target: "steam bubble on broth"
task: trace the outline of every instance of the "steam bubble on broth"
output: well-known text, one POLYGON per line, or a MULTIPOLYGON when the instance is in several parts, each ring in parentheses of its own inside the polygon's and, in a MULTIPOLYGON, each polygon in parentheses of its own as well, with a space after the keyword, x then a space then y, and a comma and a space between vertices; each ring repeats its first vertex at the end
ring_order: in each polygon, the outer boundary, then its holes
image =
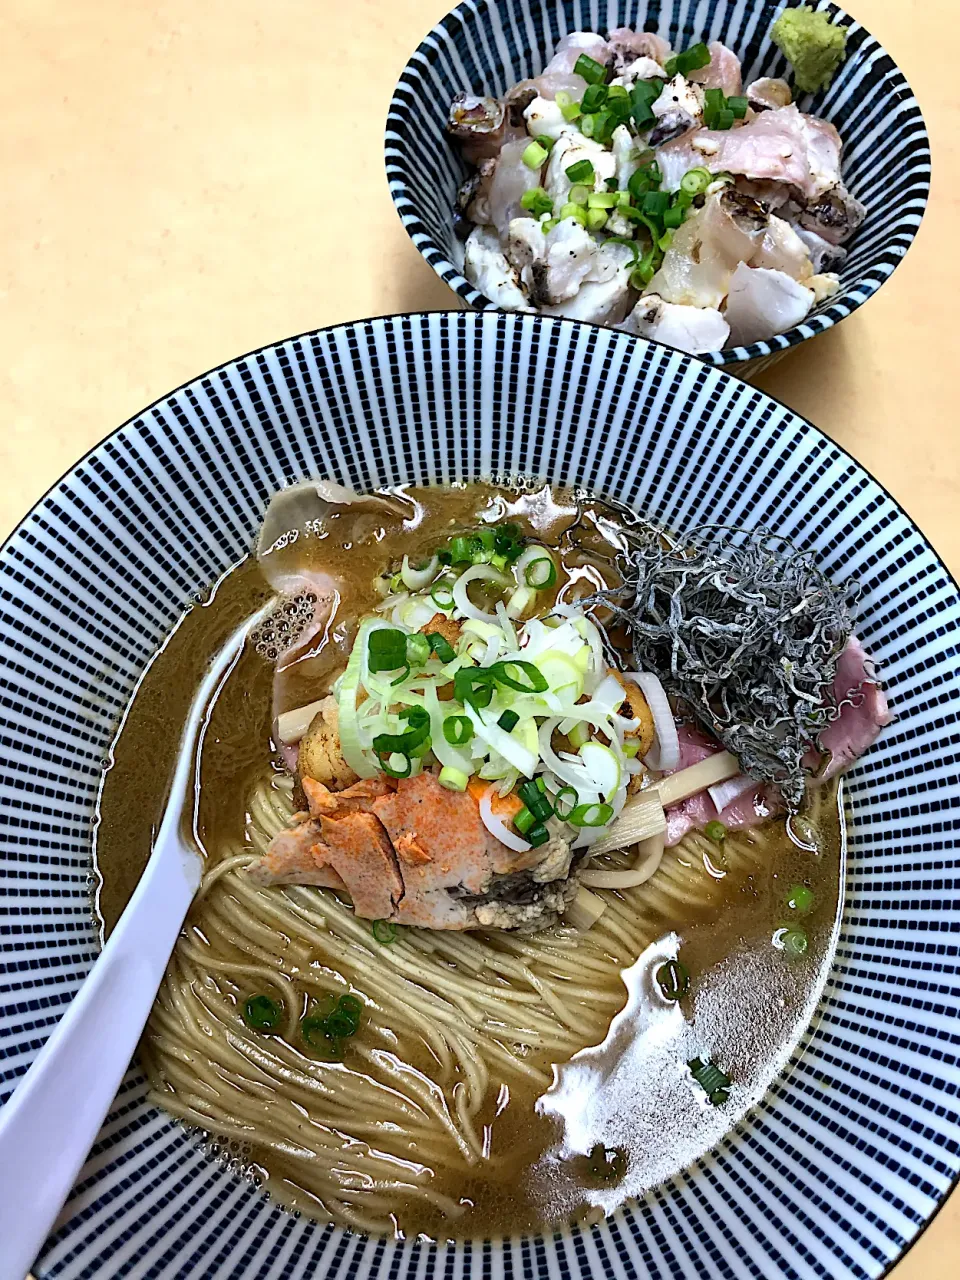
MULTIPOLYGON (((398 928, 384 941, 332 890, 302 885, 258 889, 245 873, 294 817, 293 780, 270 766, 271 676, 265 665, 296 644, 314 616, 317 595, 302 585, 239 661, 213 707, 201 762, 197 825, 207 857, 202 885, 144 1036, 141 1053, 158 1106, 216 1139, 282 1204, 374 1234, 476 1235, 541 1229, 615 1208, 709 1149, 764 1090, 802 1033, 826 976, 838 907, 841 830, 836 784, 819 789, 806 812, 819 832, 817 856, 787 838, 782 820, 728 835, 719 848, 697 830, 664 852, 653 878, 627 889, 595 889, 606 909, 586 934, 563 924, 533 935, 398 928), (361 1002, 359 1025, 339 1061, 322 1061, 302 1033, 302 1020, 346 994, 361 1002), (770 939, 783 922, 787 886, 811 885, 817 906, 804 920, 810 950, 794 962, 775 952, 770 939), (712 1108, 697 1096, 684 1063, 709 1050, 735 1081, 729 1104, 712 1108), (649 985, 654 961, 679 951, 694 980, 690 994, 665 1010, 649 985), (581 1112, 591 1124, 578 1133, 556 1103, 572 1072, 588 1065, 596 1075, 581 1112), (259 992, 283 1007, 277 1028, 260 1034, 244 1021, 244 1002, 259 992), (622 1177, 596 1185, 589 1154, 597 1146, 623 1153, 622 1177), (640 1135, 665 1124, 670 1141, 644 1145, 640 1135), (776 998, 768 1017, 755 1016, 764 992, 776 998), (664 1064, 651 1072, 657 1044, 664 1064)), ((619 526, 607 507, 591 509, 587 498, 530 482, 497 491, 480 485, 388 493, 389 502, 343 545, 331 534, 271 546, 279 582, 323 573, 337 585, 340 631, 291 667, 286 709, 307 704, 348 653, 355 622, 380 602, 374 585, 387 563, 426 551, 457 527, 515 519, 552 546, 573 585, 593 591, 616 553, 619 526)), ((107 882, 124 848, 149 849, 149 821, 162 800, 163 776, 154 793, 101 830, 97 859, 107 882)), ((102 814, 121 804, 120 786, 151 723, 140 723, 135 702, 104 785, 102 814)), ((180 626, 161 676, 168 683, 199 641, 218 599, 180 626)), ((236 607, 261 591, 250 563, 236 571, 236 607)), ((605 854, 603 869, 625 871, 632 854, 605 854)))

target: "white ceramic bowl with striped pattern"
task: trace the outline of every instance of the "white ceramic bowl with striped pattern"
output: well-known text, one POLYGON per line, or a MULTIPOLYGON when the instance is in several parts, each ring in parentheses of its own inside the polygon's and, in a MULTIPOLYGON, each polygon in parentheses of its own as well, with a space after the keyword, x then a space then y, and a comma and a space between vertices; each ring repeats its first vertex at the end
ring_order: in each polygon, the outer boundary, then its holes
POLYGON ((818 552, 826 571, 863 582, 860 634, 882 668, 896 720, 848 778, 852 821, 845 909, 835 964, 818 1015, 782 1077, 714 1152, 599 1226, 534 1237, 435 1245, 369 1239, 293 1217, 212 1156, 201 1141, 148 1103, 143 1075, 134 1064, 35 1273, 43 1280, 307 1280, 604 1280, 870 1280, 883 1274, 929 1220, 960 1172, 960 1003, 957 832, 960 827, 958 589, 921 534, 889 495, 834 443, 775 401, 703 363, 610 330, 529 316, 460 312, 375 319, 291 339, 217 368, 157 402, 86 455, 34 508, 0 551, 0 706, 4 745, 0 787, 0 1097, 8 1097, 94 961, 98 943, 89 901, 91 835, 101 771, 120 715, 147 661, 185 608, 249 549, 271 492, 303 477, 325 475, 360 488, 518 472, 597 489, 675 529, 706 519, 766 526, 818 552))
MULTIPOLYGON (((444 132, 450 101, 462 89, 499 96, 521 80, 540 73, 561 37, 574 29, 606 32, 621 26, 658 32, 679 49, 701 39, 723 41, 742 57, 745 84, 758 76, 787 74, 787 63, 767 35, 772 24, 788 3, 784 0, 472 0, 450 11, 425 37, 402 72, 390 106, 385 139, 386 172, 395 206, 413 243, 432 268, 470 307, 493 310, 496 306, 462 275, 463 249, 454 232, 453 211, 457 190, 469 171, 444 132)), ((868 207, 867 220, 848 246, 850 252, 840 271, 841 292, 818 306, 803 323, 771 339, 703 355, 705 362, 754 376, 787 350, 834 325, 862 305, 893 272, 914 239, 925 208, 930 182, 930 145, 917 101, 894 61, 866 29, 828 0, 814 0, 814 6, 848 29, 847 55, 828 90, 799 98, 797 105, 834 123, 844 142, 843 175, 847 188, 868 207)))

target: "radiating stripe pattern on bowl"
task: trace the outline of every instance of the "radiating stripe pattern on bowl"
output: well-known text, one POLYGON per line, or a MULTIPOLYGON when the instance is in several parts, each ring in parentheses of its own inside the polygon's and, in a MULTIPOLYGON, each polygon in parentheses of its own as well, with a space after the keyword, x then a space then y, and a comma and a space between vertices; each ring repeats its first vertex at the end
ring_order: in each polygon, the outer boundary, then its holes
POLYGON ((92 451, 28 515, 0 554, 4 761, 0 798, 4 1002, 0 1020, 4 1097, 13 1088, 93 962, 97 945, 88 903, 93 805, 114 726, 144 665, 175 619, 226 568, 249 550, 268 497, 277 487, 317 474, 360 487, 522 473, 600 490, 677 529, 702 520, 762 524, 817 550, 828 572, 858 575, 864 586, 861 634, 882 668, 897 719, 848 780, 853 818, 846 909, 837 959, 817 1023, 767 1099, 706 1159, 600 1226, 537 1238, 445 1245, 369 1240, 292 1217, 214 1159, 200 1141, 146 1103, 143 1076, 132 1069, 37 1271, 40 1277, 213 1277, 411 1280, 415 1277, 568 1280, 617 1276, 671 1280, 877 1277, 924 1225, 960 1171, 960 979, 957 972, 960 907, 954 848, 960 818, 958 589, 922 536, 884 490, 821 433, 754 389, 698 362, 609 330, 538 318, 464 312, 372 320, 293 338, 217 369, 159 401, 92 451))
MULTIPOLYGON (((561 36, 575 30, 609 31, 621 25, 657 32, 681 49, 701 38, 721 40, 742 57, 745 85, 758 76, 787 74, 787 62, 768 38, 770 26, 786 5, 785 0, 699 0, 478 0, 454 8, 423 40, 400 75, 387 119, 385 147, 387 177, 396 208, 415 246, 439 276, 473 308, 495 307, 462 275, 463 251, 454 234, 452 214, 457 190, 468 171, 443 132, 453 95, 464 89, 500 95, 523 79, 540 73, 561 36)), ((748 366, 754 376, 774 356, 839 322, 875 293, 902 259, 917 232, 929 191, 931 153, 920 109, 904 77, 884 48, 858 23, 833 4, 822 0, 814 5, 848 29, 847 55, 827 91, 799 98, 797 105, 834 123, 844 142, 843 178, 849 190, 867 206, 867 220, 849 245, 849 254, 840 271, 841 292, 815 309, 803 323, 771 339, 701 357, 713 365, 748 366)))

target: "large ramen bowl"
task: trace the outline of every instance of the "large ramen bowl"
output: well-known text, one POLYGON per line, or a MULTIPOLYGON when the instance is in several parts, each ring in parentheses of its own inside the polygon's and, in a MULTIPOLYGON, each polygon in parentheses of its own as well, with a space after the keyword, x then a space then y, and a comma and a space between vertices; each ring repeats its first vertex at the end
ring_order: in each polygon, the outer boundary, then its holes
MULTIPOLYGON (((696 6, 684 0, 588 0, 485 0, 458 5, 429 32, 404 67, 392 101, 386 127, 386 170, 395 206, 413 243, 431 267, 471 308, 496 308, 463 274, 463 246, 455 236, 452 211, 458 189, 468 169, 444 132, 450 100, 463 89, 498 96, 523 79, 540 74, 562 35, 575 30, 609 31, 621 26, 658 32, 679 49, 700 39, 721 39, 742 58, 745 84, 757 76, 786 74, 787 64, 767 33, 786 3, 782 0, 728 0, 696 6)), ((850 253, 840 271, 841 292, 815 309, 804 322, 768 340, 704 355, 705 362, 754 376, 785 351, 841 321, 875 293, 899 263, 915 237, 927 199, 930 175, 929 144, 918 103, 891 57, 866 30, 835 5, 819 0, 813 5, 848 29, 847 55, 828 90, 798 98, 798 105, 835 124, 844 142, 843 174, 848 189, 868 207, 868 218, 849 246, 850 253)))
POLYGON ((157 402, 91 452, 27 516, 0 554, 4 745, 0 841, 5 999, 0 1028, 4 1091, 13 1089, 93 963, 99 945, 89 903, 91 840, 99 778, 118 719, 151 655, 196 596, 250 549, 268 498, 279 486, 322 474, 361 488, 516 472, 589 487, 629 504, 670 528, 707 520, 766 526, 816 551, 828 573, 858 576, 864 589, 860 634, 882 668, 897 719, 849 777, 850 831, 846 902, 835 962, 818 1014, 784 1074, 715 1151, 600 1225, 531 1237, 440 1244, 370 1239, 289 1215, 147 1100, 143 1074, 134 1064, 37 1268, 38 1277, 307 1278, 330 1280, 534 1276, 541 1280, 597 1280, 606 1277, 862 1280, 881 1275, 922 1229, 960 1173, 960 986, 957 957, 960 911, 954 844, 960 824, 960 677, 956 659, 960 605, 956 586, 932 549, 893 499, 841 449, 778 403, 703 363, 609 330, 525 316, 460 312, 375 319, 290 339, 214 370, 157 402))

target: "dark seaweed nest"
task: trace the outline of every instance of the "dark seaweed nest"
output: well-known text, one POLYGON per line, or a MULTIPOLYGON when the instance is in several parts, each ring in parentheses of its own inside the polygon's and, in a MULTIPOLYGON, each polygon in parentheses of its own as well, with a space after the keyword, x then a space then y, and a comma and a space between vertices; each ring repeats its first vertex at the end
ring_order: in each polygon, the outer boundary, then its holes
POLYGON ((733 752, 749 775, 777 784, 790 809, 800 806, 809 769, 803 763, 824 727, 840 713, 832 688, 839 658, 853 630, 853 611, 860 593, 856 582, 832 583, 816 565, 814 555, 763 529, 749 531, 717 525, 698 526, 674 545, 647 525, 625 526, 618 563, 623 585, 585 599, 581 605, 607 606, 628 628, 638 669, 655 670, 670 695, 682 701, 702 724, 733 752))

